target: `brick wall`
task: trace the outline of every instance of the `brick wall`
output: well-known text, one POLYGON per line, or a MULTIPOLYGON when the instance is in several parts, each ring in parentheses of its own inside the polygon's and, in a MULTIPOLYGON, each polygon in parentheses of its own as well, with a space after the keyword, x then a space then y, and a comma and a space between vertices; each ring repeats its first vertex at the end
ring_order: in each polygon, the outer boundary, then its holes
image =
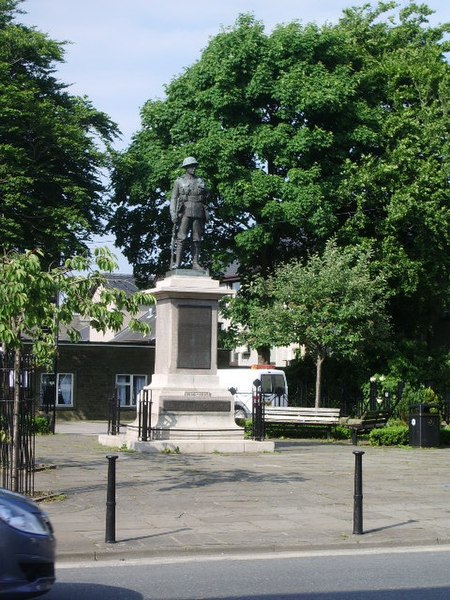
MULTIPOLYGON (((136 346, 123 346, 108 344, 59 344, 58 363, 57 369, 59 373, 73 373, 73 407, 68 408, 62 407, 57 407, 57 419, 78 419, 107 420, 109 413, 109 401, 114 391, 116 374, 136 374, 147 375, 147 380, 150 384, 154 368, 154 347, 148 345, 136 346)), ((136 410, 132 409, 122 409, 122 420, 134 420, 136 410)), ((36 395, 37 400, 40 392, 39 387, 40 378, 38 372, 36 395)))

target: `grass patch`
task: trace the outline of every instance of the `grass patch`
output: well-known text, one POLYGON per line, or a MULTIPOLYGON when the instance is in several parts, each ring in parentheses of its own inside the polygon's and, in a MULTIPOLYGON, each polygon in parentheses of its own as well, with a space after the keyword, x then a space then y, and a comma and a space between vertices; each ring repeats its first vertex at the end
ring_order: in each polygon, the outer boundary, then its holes
POLYGON ((33 501, 41 503, 48 503, 61 502, 67 500, 67 495, 63 493, 58 493, 46 492, 36 491, 32 497, 33 501))
POLYGON ((165 448, 160 452, 163 454, 181 454, 181 451, 179 447, 177 446, 173 449, 169 448, 165 448))

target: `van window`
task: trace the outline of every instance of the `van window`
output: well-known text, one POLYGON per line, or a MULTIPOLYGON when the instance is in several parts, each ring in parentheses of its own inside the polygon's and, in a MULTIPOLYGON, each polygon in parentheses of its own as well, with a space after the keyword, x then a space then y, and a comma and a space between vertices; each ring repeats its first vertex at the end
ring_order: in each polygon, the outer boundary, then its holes
POLYGON ((279 374, 261 374, 261 390, 263 394, 276 394, 277 390, 282 389, 284 394, 286 392, 285 387, 285 381, 283 375, 279 374))

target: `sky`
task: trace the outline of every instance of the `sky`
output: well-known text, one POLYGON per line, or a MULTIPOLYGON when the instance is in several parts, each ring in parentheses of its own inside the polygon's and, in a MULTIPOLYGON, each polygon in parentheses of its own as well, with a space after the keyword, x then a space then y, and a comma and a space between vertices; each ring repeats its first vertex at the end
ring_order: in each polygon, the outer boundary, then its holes
MULTIPOLYGON (((19 7, 26 12, 16 19, 47 34, 54 40, 67 42, 65 60, 57 69, 57 77, 69 86, 70 94, 88 96, 96 109, 106 112, 119 127, 123 137, 115 144, 118 150, 126 149, 132 136, 140 127, 140 110, 146 101, 164 97, 164 86, 200 58, 209 41, 225 27, 232 27, 240 13, 251 13, 263 23, 268 33, 278 24, 298 21, 304 24, 314 22, 320 25, 327 22, 335 23, 342 14, 342 9, 365 4, 363 0, 105 0, 24 0, 19 7)), ((424 2, 436 13, 429 20, 433 24, 450 21, 450 0, 429 0, 424 2)), ((121 273, 131 273, 131 267, 116 248, 112 248, 118 259, 121 273)), ((109 237, 94 241, 96 245, 111 245, 113 240, 109 237)))

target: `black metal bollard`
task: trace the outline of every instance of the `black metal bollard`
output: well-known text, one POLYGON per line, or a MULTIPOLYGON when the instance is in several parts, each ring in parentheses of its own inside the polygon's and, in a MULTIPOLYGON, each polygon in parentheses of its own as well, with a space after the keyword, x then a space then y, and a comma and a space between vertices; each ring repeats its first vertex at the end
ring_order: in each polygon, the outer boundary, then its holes
POLYGON ((363 451, 353 451, 355 458, 354 488, 354 501, 353 524, 353 534, 359 535, 363 534, 363 503, 362 480, 362 459, 363 451))
POLYGON ((106 504, 106 522, 105 543, 116 543, 116 465, 116 461, 119 457, 116 455, 107 455, 108 463, 107 499, 106 504))

